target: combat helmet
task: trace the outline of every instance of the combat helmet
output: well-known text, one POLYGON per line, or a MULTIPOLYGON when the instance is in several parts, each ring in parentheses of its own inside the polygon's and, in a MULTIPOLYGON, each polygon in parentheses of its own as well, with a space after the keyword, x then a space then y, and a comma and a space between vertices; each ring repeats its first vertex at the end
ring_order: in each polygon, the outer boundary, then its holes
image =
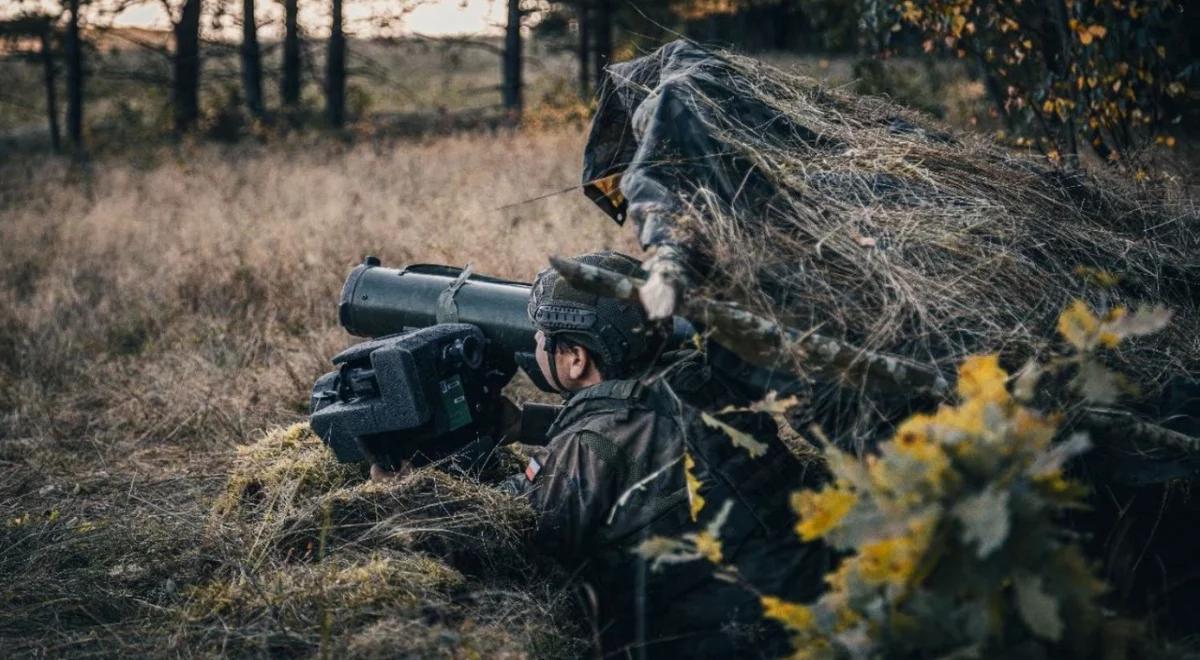
MULTIPOLYGON (((577 289, 551 267, 540 272, 533 284, 528 307, 529 316, 534 326, 543 332, 547 340, 546 351, 553 352, 556 339, 567 338, 583 346, 600 358, 607 378, 628 377, 632 369, 650 360, 663 344, 668 332, 665 323, 649 321, 641 305, 634 301, 605 297, 577 289)), ((640 274, 640 263, 634 257, 611 251, 601 251, 576 257, 574 261, 631 276, 640 274)))

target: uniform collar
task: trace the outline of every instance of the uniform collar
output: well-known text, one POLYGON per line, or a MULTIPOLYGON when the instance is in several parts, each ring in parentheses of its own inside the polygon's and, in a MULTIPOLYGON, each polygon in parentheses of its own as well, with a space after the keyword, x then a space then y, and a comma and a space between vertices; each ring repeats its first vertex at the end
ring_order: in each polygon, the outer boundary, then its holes
POLYGON ((563 428, 593 408, 587 402, 603 400, 610 400, 626 401, 640 397, 643 387, 637 379, 606 380, 571 394, 567 399, 564 407, 548 432, 548 437, 552 437, 563 428))
POLYGON ((632 398, 640 389, 640 383, 635 379, 616 379, 612 380, 606 380, 573 393, 567 401, 567 407, 575 405, 579 402, 597 398, 608 398, 627 399, 632 398))

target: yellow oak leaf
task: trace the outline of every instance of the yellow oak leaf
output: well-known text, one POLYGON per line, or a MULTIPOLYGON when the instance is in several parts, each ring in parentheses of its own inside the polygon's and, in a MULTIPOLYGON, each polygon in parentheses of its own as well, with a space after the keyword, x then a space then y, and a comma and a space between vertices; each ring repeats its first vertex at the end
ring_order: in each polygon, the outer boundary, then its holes
POLYGON ((792 494, 791 500, 792 508, 801 517, 795 528, 802 540, 809 541, 822 537, 839 524, 857 502, 857 494, 834 486, 825 488, 819 492, 807 490, 792 494))
POLYGON ((695 475, 693 471, 695 467, 695 462, 690 453, 685 452, 684 456, 685 478, 690 508, 690 515, 693 522, 698 521, 698 515, 705 505, 705 499, 699 493, 701 483, 695 475))

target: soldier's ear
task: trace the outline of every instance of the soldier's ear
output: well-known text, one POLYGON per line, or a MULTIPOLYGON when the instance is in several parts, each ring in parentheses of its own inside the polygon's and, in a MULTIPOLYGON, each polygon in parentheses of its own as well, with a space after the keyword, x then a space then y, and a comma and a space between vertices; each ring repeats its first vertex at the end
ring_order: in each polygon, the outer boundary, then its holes
POLYGON ((580 345, 571 346, 567 349, 568 363, 568 376, 573 380, 580 380, 586 375, 591 365, 591 357, 587 350, 580 345))

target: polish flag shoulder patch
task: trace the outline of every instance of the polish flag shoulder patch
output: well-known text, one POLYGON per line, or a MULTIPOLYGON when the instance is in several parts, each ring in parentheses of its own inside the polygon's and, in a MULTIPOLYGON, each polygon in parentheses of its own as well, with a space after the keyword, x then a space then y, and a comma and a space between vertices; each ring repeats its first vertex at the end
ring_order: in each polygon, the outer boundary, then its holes
POLYGON ((535 458, 531 458, 524 472, 526 479, 532 483, 542 468, 542 466, 535 458))

